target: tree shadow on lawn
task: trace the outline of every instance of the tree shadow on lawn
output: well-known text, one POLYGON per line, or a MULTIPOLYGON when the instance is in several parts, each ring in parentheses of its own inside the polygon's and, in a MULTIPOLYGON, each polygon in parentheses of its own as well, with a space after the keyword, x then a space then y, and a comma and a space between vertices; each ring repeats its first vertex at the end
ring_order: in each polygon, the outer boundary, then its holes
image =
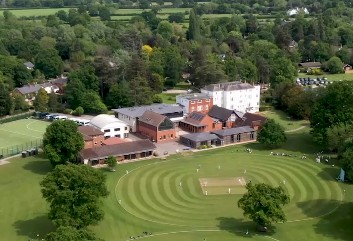
POLYGON ((340 168, 336 166, 333 167, 328 164, 317 164, 320 165, 325 165, 325 166, 322 170, 322 171, 318 173, 318 177, 326 181, 329 181, 338 182, 336 178, 339 176, 340 172, 340 168))
MULTIPOLYGON (((330 204, 333 208, 331 210, 327 210, 327 215, 322 216, 317 218, 318 221, 313 224, 313 229, 316 233, 324 236, 330 239, 334 239, 347 241, 351 241, 353 236, 353 231, 352 227, 353 223, 353 203, 349 202, 345 202, 341 204, 337 201, 332 200, 330 204)), ((301 208, 306 215, 313 218, 318 216, 318 214, 313 212, 313 207, 321 202, 327 202, 327 200, 313 200, 309 201, 303 202, 297 204, 299 208, 301 208)))
POLYGON ((34 157, 28 157, 23 160, 27 162, 23 165, 23 169, 30 171, 36 174, 44 175, 51 171, 53 169, 49 161, 44 154, 40 154, 34 157))
POLYGON ((13 226, 16 230, 17 234, 20 236, 24 236, 30 239, 40 240, 44 238, 48 233, 55 230, 55 228, 51 221, 48 219, 47 215, 41 215, 32 219, 26 220, 22 220, 16 221, 13 225, 13 226))
POLYGON ((219 223, 218 227, 220 230, 227 231, 238 236, 244 237, 251 238, 256 235, 263 235, 270 236, 274 234, 275 232, 275 227, 271 227, 268 232, 260 232, 258 231, 258 227, 254 222, 250 221, 246 221, 243 219, 238 219, 230 217, 220 217, 216 219, 220 222, 219 223))

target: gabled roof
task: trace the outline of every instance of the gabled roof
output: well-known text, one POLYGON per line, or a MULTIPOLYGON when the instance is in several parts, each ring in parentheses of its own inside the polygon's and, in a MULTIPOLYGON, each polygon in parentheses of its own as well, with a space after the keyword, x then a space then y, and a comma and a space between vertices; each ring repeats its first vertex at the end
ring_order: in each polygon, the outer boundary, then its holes
POLYGON ((111 137, 106 139, 105 139, 102 144, 105 145, 112 145, 119 144, 127 142, 129 142, 125 139, 124 139, 117 137, 111 137))
POLYGON ((28 61, 29 62, 25 62, 24 64, 26 67, 31 69, 34 68, 34 64, 32 62, 28 61))
POLYGON ((302 62, 304 63, 299 63, 300 66, 307 68, 317 68, 321 67, 322 64, 319 62, 302 62))
POLYGON ((213 118, 217 119, 221 121, 227 121, 229 118, 233 113, 237 115, 237 113, 235 111, 231 110, 221 107, 217 106, 218 105, 213 105, 209 112, 208 113, 209 116, 213 118))
POLYGON ((263 116, 260 115, 247 112, 248 113, 245 113, 243 117, 236 120, 235 122, 237 126, 253 126, 255 122, 257 124, 255 125, 262 126, 267 120, 267 118, 263 116))
POLYGON ((216 84, 212 84, 208 85, 201 89, 203 89, 209 91, 224 91, 241 90, 250 89, 254 88, 254 86, 248 83, 242 83, 238 81, 233 82, 221 83, 216 84))
POLYGON ((238 127, 227 129, 212 131, 210 132, 217 135, 221 137, 232 135, 240 134, 243 133, 247 133, 255 131, 255 129, 254 129, 249 126, 245 126, 241 127, 238 127))
POLYGON ((205 124, 201 124, 202 120, 207 116, 206 114, 198 112, 191 112, 182 122, 193 125, 194 126, 205 126, 205 124))
POLYGON ((21 94, 25 94, 34 93, 38 92, 42 87, 40 84, 37 84, 33 85, 26 85, 22 87, 16 88, 16 90, 18 90, 21 94))
POLYGON ((47 80, 51 83, 54 84, 63 85, 63 86, 67 85, 68 79, 68 77, 64 76, 59 77, 54 79, 47 80))
POLYGON ((80 126, 79 125, 78 130, 82 135, 91 136, 95 136, 104 135, 104 133, 100 130, 92 126, 80 126))
POLYGON ((149 140, 140 140, 138 141, 128 142, 112 145, 104 145, 102 146, 85 149, 80 152, 80 156, 84 159, 89 159, 94 160, 106 158, 109 156, 119 156, 132 154, 156 150, 156 146, 149 140))
POLYGON ((183 111, 183 107, 179 105, 173 104, 151 104, 153 105, 138 106, 134 107, 130 107, 117 109, 113 109, 113 111, 119 114, 123 114, 125 115, 133 118, 140 117, 144 114, 144 112, 148 110, 164 115, 172 113, 182 113, 183 111))
POLYGON ((106 145, 85 149, 80 152, 80 156, 84 159, 90 159, 95 160, 99 159, 106 158, 109 156, 120 156, 155 150, 156 146, 149 140, 138 140, 140 141, 135 141, 122 143, 113 145, 106 145))
POLYGON ((188 134, 180 136, 180 138, 183 138, 196 142, 208 141, 218 139, 220 138, 217 135, 206 132, 201 132, 203 133, 196 133, 188 134))
POLYGON ((167 117, 152 111, 146 110, 143 115, 139 118, 139 122, 141 122, 157 127, 164 121, 167 117))

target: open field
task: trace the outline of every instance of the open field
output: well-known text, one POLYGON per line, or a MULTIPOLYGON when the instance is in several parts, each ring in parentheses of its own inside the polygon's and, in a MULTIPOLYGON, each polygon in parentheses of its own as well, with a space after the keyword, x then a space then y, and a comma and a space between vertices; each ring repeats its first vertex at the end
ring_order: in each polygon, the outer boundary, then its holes
POLYGON ((308 129, 310 124, 309 121, 305 120, 294 120, 287 115, 282 111, 280 110, 273 109, 259 113, 262 115, 267 117, 268 118, 273 119, 282 126, 285 130, 285 131, 290 132, 306 128, 308 129))
POLYGON ((318 76, 305 74, 303 73, 299 73, 298 77, 304 78, 303 77, 315 78, 319 77, 320 78, 326 77, 329 81, 333 81, 348 80, 353 80, 353 74, 328 74, 326 73, 322 75, 318 76))
MULTIPOLYGON (((312 154, 319 149, 302 130, 300 133, 292 133, 288 135, 288 141, 278 152, 292 153, 294 157, 271 156, 268 149, 257 143, 210 150, 191 154, 187 156, 175 155, 164 161, 158 160, 151 160, 118 165, 117 172, 107 172, 107 183, 110 194, 104 201, 105 218, 99 225, 93 228, 97 235, 107 241, 126 241, 132 236, 137 237, 146 231, 152 234, 139 239, 154 241, 177 240, 189 241, 200 240, 215 241, 246 240, 263 241, 267 240, 282 241, 308 240, 313 241, 350 241, 352 236, 353 187, 339 183, 335 179, 340 168, 316 163, 312 154), (199 179, 223 185, 226 177, 240 177, 247 181, 268 183, 275 186, 281 185, 291 197, 291 203, 284 208, 288 221, 283 224, 277 224, 275 232, 264 236, 257 233, 255 225, 243 216, 236 203, 241 196, 236 194, 204 195, 199 179), (301 160, 298 156, 302 153, 308 153, 308 160, 301 160), (252 154, 246 153, 245 148, 252 148, 252 154), (245 235, 247 229, 249 234, 245 235)), ((3 240, 24 241, 35 239, 38 233, 40 239, 53 228, 46 216, 48 206, 41 197, 39 182, 50 169, 49 162, 40 155, 35 158, 15 158, 10 163, 0 167, 0 212, 2 217, 0 221, 0 230, 3 240)))
MULTIPOLYGON (((59 11, 62 10, 67 11, 70 9, 68 8, 45 8, 41 9, 24 9, 8 10, 12 13, 17 17, 23 17, 40 16, 46 16, 54 14, 59 11)), ((3 11, 5 10, 0 10, 0 14, 3 15, 3 11)))
POLYGON ((6 156, 9 155, 22 152, 22 150, 26 150, 36 146, 40 145, 42 138, 46 128, 50 124, 47 122, 31 119, 23 119, 20 120, 3 124, 0 125, 0 155, 6 156))

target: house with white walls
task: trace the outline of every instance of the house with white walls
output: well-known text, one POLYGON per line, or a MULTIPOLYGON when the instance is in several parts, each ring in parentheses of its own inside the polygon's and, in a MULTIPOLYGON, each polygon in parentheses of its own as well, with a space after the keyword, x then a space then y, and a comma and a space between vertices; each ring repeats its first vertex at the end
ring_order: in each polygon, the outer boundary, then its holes
POLYGON ((236 110, 242 112, 248 112, 252 113, 259 112, 260 102, 260 85, 252 85, 248 83, 234 82, 225 82, 227 83, 210 84, 201 89, 201 93, 207 94, 213 98, 213 104, 230 110, 236 110))

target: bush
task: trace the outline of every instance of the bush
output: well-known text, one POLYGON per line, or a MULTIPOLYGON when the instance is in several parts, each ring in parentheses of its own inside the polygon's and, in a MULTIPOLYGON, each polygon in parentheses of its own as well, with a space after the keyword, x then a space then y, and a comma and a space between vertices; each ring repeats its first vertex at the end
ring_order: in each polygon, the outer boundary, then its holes
POLYGON ((66 114, 70 114, 74 111, 71 109, 64 109, 63 113, 66 114))
POLYGON ((80 106, 76 108, 72 113, 72 114, 76 116, 80 116, 84 114, 84 109, 80 106))
POLYGON ((155 103, 162 103, 163 101, 162 97, 158 95, 154 95, 152 100, 154 104, 155 103))

